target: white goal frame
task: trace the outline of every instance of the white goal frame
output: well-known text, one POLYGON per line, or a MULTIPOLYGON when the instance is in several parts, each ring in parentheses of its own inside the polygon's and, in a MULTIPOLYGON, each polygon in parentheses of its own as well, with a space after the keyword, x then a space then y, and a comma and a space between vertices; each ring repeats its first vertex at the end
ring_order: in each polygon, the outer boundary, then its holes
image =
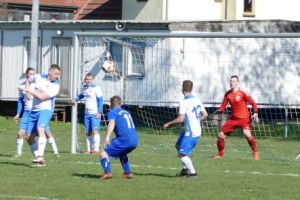
MULTIPOLYGON (((141 37, 164 38, 300 38, 300 33, 235 33, 213 32, 192 32, 188 31, 182 32, 169 32, 165 31, 157 32, 151 32, 147 31, 143 32, 142 31, 136 32, 106 31, 101 32, 75 32, 73 39, 74 49, 74 53, 73 68, 71 68, 71 96, 75 97, 78 90, 77 86, 78 86, 79 65, 80 65, 79 61, 80 55, 80 42, 79 37, 87 36, 88 37, 141 37)), ((78 152, 76 152, 77 142, 77 103, 72 108, 71 121, 72 125, 71 140, 71 153, 74 154, 78 152)))

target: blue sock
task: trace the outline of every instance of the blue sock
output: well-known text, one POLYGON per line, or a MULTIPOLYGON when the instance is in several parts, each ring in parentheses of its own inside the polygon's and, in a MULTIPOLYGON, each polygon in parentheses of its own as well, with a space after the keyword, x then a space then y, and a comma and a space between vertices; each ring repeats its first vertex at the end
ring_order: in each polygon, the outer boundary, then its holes
POLYGON ((101 165, 103 169, 105 174, 111 173, 111 170, 110 163, 109 159, 104 157, 105 158, 102 158, 100 162, 101 162, 101 165))
POLYGON ((125 174, 127 174, 131 173, 131 172, 128 159, 127 155, 123 155, 125 156, 120 157, 120 161, 121 163, 125 174))

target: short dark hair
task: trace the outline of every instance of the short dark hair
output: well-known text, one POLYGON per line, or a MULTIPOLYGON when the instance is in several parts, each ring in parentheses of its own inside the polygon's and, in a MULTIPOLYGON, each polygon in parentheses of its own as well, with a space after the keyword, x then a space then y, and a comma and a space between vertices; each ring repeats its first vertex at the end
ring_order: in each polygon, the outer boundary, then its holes
POLYGON ((114 97, 113 95, 110 99, 110 103, 112 107, 120 106, 121 104, 121 97, 116 95, 114 97))
POLYGON ((27 75, 29 72, 30 71, 35 71, 35 69, 30 67, 28 67, 25 72, 27 75))
POLYGON ((93 75, 91 73, 87 73, 85 76, 85 77, 89 76, 93 78, 93 75))
POLYGON ((229 78, 231 79, 232 78, 236 78, 239 83, 239 77, 237 75, 233 75, 229 78))
POLYGON ((182 91, 185 92, 191 92, 193 89, 193 82, 189 80, 184 80, 186 81, 183 81, 182 87, 182 91))
POLYGON ((61 71, 61 67, 60 69, 59 65, 55 64, 51 64, 50 67, 50 69, 55 69, 59 71, 61 71))

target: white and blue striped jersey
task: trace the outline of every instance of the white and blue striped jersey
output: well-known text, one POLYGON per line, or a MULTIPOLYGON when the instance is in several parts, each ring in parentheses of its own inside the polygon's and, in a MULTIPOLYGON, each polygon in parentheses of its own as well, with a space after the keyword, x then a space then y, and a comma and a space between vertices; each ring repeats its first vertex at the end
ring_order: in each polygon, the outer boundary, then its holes
POLYGON ((80 93, 76 99, 77 100, 83 100, 85 104, 85 114, 96 114, 102 112, 103 103, 103 98, 101 89, 100 88, 100 87, 94 84, 87 85, 85 83, 81 89, 80 93), (102 102, 102 103, 98 103, 101 102, 102 102))
POLYGON ((32 111, 50 110, 53 111, 55 101, 54 97, 58 95, 60 87, 59 82, 60 81, 51 81, 47 79, 48 75, 42 74, 36 74, 34 77, 33 81, 34 85, 34 88, 36 91, 43 92, 47 93, 49 95, 50 99, 45 100, 41 100, 37 98, 34 98, 33 101, 32 111))
POLYGON ((205 111, 205 108, 201 100, 193 96, 187 96, 182 100, 180 101, 179 114, 184 115, 185 133, 186 136, 190 136, 195 137, 201 136, 201 125, 200 121, 201 117, 201 111, 205 111))

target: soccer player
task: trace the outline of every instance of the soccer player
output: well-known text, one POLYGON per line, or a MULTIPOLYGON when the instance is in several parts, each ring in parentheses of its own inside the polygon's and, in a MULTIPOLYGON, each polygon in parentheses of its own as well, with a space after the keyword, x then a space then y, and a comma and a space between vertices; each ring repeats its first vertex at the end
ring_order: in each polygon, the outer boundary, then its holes
POLYGON ((163 128, 168 128, 174 125, 184 122, 185 129, 180 135, 175 145, 178 152, 178 157, 181 161, 183 167, 181 171, 176 176, 196 177, 197 175, 190 157, 199 140, 201 136, 201 125, 200 121, 205 119, 208 115, 206 110, 201 100, 197 98, 192 95, 193 82, 189 80, 184 80, 182 86, 182 90, 184 97, 184 99, 180 101, 179 108, 179 114, 177 118, 169 122, 164 124, 163 128))
POLYGON ((259 122, 258 115, 258 110, 257 106, 255 102, 249 94, 240 89, 239 82, 239 77, 236 75, 232 75, 230 78, 230 90, 225 93, 223 101, 221 105, 218 110, 219 112, 223 112, 226 108, 227 103, 229 102, 231 109, 232 114, 222 127, 219 133, 217 141, 218 154, 213 157, 220 160, 224 155, 225 141, 226 136, 230 136, 230 135, 236 128, 240 128, 243 134, 247 140, 252 150, 253 154, 253 160, 259 160, 259 154, 258 152, 255 138, 251 135, 251 120, 249 111, 247 107, 247 103, 251 104, 253 109, 254 113, 252 117, 253 120, 259 122))
MULTIPOLYGON (((17 122, 21 117, 21 120, 19 126, 19 131, 17 135, 17 149, 15 157, 19 157, 22 155, 23 141, 27 127, 28 121, 29 119, 32 106, 33 98, 32 96, 27 94, 23 91, 19 91, 19 96, 18 100, 17 113, 14 118, 17 122)), ((49 129, 45 130, 46 136, 55 156, 58 157, 59 155, 55 140, 49 129)), ((34 90, 34 84, 31 83, 35 74, 35 70, 32 68, 27 68, 26 73, 26 79, 28 79, 29 87, 34 90)), ((37 148, 37 143, 32 144, 34 145, 30 145, 33 153, 35 156, 38 146, 37 148)), ((19 86, 20 87, 25 87, 26 81, 19 86)))
MULTIPOLYGON (((32 102, 33 98, 32 96, 27 94, 23 91, 19 90, 19 95, 17 107, 17 113, 14 117, 15 122, 21 118, 21 120, 19 124, 19 130, 17 135, 16 144, 16 152, 15 157, 20 157, 22 154, 23 143, 25 134, 27 127, 31 109, 32 107, 32 102)), ((30 85, 31 76, 32 78, 35 74, 35 70, 32 68, 27 68, 26 71, 26 80, 29 79, 29 83, 30 85)), ((25 88, 26 82, 26 81, 22 83, 21 83, 19 87, 21 88, 25 88)), ((37 148, 36 144, 30 148, 34 151, 33 152, 37 150, 37 148)))
POLYGON ((101 176, 101 179, 104 180, 112 178, 111 171, 111 167, 110 163, 109 156, 115 158, 119 158, 124 172, 122 177, 126 179, 130 179, 134 176, 132 175, 127 155, 137 147, 138 143, 138 138, 133 121, 129 112, 121 108, 121 98, 118 96, 114 96, 110 98, 111 111, 108 114, 108 120, 109 122, 106 133, 106 136, 103 143, 105 149, 100 153, 101 159, 101 165, 104 171, 104 175, 101 176), (110 143, 110 138, 114 130, 116 136, 110 143))
POLYGON ((45 130, 49 129, 49 124, 53 114, 54 103, 54 99, 57 94, 58 96, 60 86, 58 80, 60 76, 60 68, 57 64, 52 64, 49 69, 47 74, 38 74, 33 77, 34 89, 28 88, 30 87, 25 87, 23 90, 27 93, 33 96, 33 104, 31 112, 29 121, 26 132, 30 135, 28 141, 31 143, 34 139, 36 131, 37 131, 39 137, 38 140, 38 154, 36 158, 32 162, 40 166, 44 166, 45 162, 44 158, 44 154, 47 138, 46 140, 46 135, 45 130))
POLYGON ((89 73, 85 75, 83 88, 82 86, 80 93, 75 99, 76 101, 83 100, 84 100, 85 106, 85 110, 84 123, 86 135, 87 149, 86 153, 93 154, 99 154, 100 142, 100 137, 99 132, 100 126, 101 114, 103 110, 103 98, 102 93, 100 87, 94 84, 93 81, 93 75, 89 73))

